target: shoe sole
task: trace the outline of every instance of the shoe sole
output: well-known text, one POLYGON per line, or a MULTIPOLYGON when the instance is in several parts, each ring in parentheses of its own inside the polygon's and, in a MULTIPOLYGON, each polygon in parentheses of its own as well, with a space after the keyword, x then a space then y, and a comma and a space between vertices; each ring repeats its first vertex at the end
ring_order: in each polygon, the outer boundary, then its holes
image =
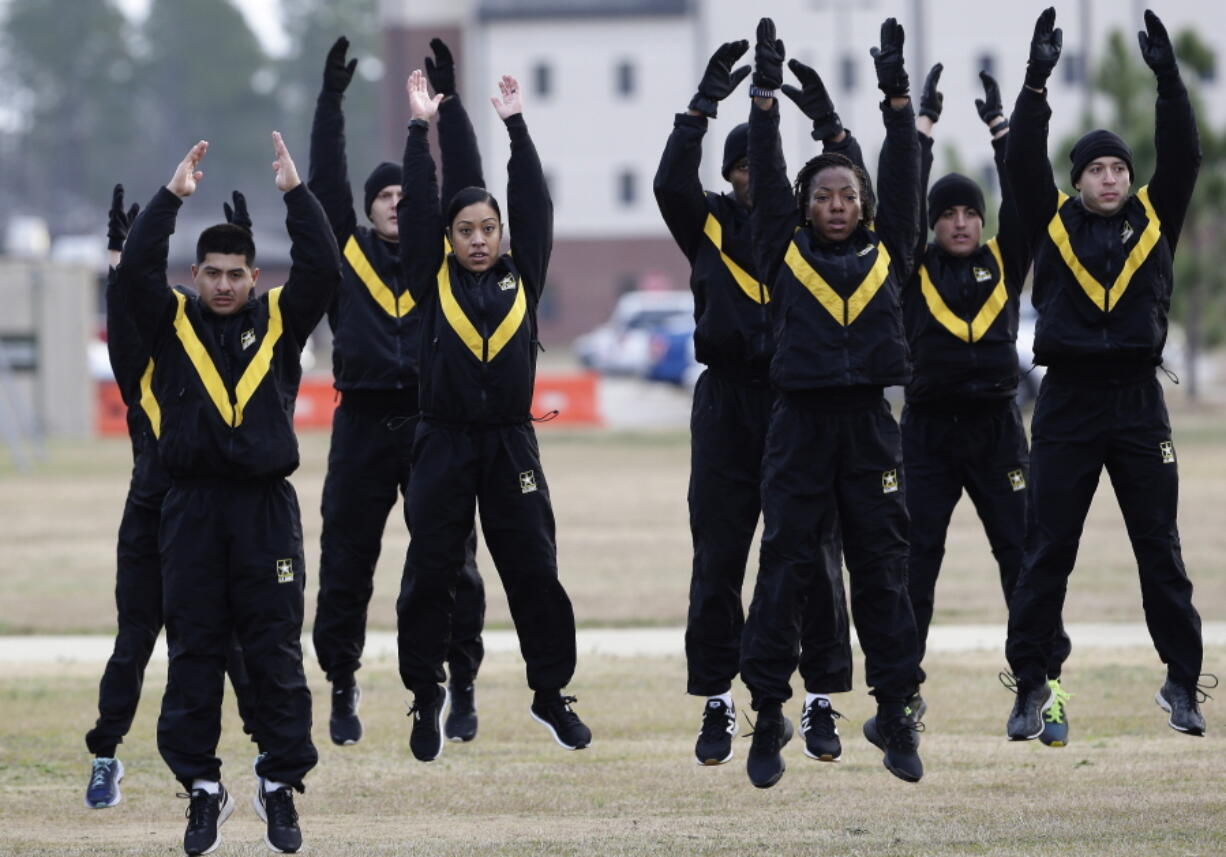
POLYGON ((888 761, 888 752, 874 724, 871 735, 866 721, 863 731, 866 738, 876 747, 883 752, 883 767, 894 776, 908 783, 918 783, 922 778, 922 774, 917 777, 910 773, 891 766, 888 761))
POLYGON ((443 725, 447 711, 449 710, 450 694, 448 690, 444 687, 444 698, 439 710, 436 720, 436 727, 439 737, 438 748, 434 755, 427 759, 423 759, 414 753, 414 757, 423 762, 428 762, 436 760, 441 756, 446 740, 443 729, 443 725))
POLYGON ((588 744, 577 745, 573 746, 566 743, 561 740, 552 724, 538 716, 530 706, 529 711, 532 718, 547 728, 557 744, 563 748, 572 751, 586 748, 588 744))
POLYGON ((817 761, 831 763, 838 763, 841 759, 841 752, 837 755, 827 753, 825 754, 814 754, 806 747, 804 751, 804 755, 809 758, 817 761))
POLYGON ((1043 716, 1050 708, 1054 701, 1055 697, 1054 692, 1048 687, 1048 695, 1046 700, 1039 710, 1040 729, 1032 735, 1016 736, 1006 733, 1010 741, 1024 741, 1033 740, 1040 737, 1043 731, 1043 716))
POLYGON ((222 843, 223 839, 220 831, 221 827, 234 811, 236 803, 232 795, 227 792, 227 797, 226 802, 221 805, 217 825, 218 832, 216 838, 210 846, 204 850, 196 853, 200 855, 206 855, 211 853, 217 849, 222 843))
POLYGON ((755 788, 764 789, 770 788, 776 785, 786 771, 786 762, 781 759, 781 764, 780 769, 775 776, 768 781, 764 782, 759 782, 750 777, 751 783, 755 788))
POLYGON ((113 798, 110 802, 92 802, 86 797, 84 802, 87 808, 96 809, 103 809, 112 807, 118 804, 122 801, 122 794, 119 785, 124 778, 125 770, 121 761, 118 761, 118 773, 115 782, 115 794, 113 798))
MULTIPOLYGON (((1173 722, 1173 718, 1168 718, 1168 725, 1173 729, 1181 733, 1198 737, 1203 737, 1204 731, 1200 729, 1191 729, 1178 726, 1173 722)), ((1169 714, 1173 714, 1172 709, 1169 703, 1162 694, 1161 690, 1155 694, 1155 701, 1161 709, 1169 714)))

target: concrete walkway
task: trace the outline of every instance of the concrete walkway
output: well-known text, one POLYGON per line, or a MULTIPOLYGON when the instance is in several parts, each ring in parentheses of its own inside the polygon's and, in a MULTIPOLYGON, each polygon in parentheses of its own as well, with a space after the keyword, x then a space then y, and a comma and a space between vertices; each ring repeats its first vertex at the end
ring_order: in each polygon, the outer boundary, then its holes
MULTIPOLYGON (((113 647, 113 637, 105 635, 0 636, 0 663, 38 663, 105 662, 113 647)), ((577 643, 580 655, 599 655, 616 657, 683 656, 684 629, 679 627, 664 628, 616 628, 579 630, 577 643)), ((999 651, 1003 655, 1006 628, 1002 625, 945 625, 931 627, 927 649, 932 652, 999 651)), ((1077 623, 1066 626, 1075 648, 1119 648, 1152 646, 1148 632, 1142 623, 1077 623)), ((378 631, 367 634, 365 658, 394 658, 397 652, 394 632, 378 631)), ((483 634, 487 653, 518 652, 518 644, 513 630, 493 630, 483 634)), ((1205 646, 1226 646, 1226 622, 1204 622, 1203 634, 1205 646)), ((165 640, 161 637, 153 655, 154 660, 166 661, 165 640)), ((305 656, 313 659, 313 648, 308 634, 302 639, 305 656)))

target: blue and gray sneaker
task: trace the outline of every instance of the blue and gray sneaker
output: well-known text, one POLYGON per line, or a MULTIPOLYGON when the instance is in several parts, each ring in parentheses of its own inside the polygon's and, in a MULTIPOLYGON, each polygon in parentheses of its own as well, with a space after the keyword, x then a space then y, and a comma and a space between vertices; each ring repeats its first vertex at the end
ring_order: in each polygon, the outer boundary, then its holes
POLYGON ((122 762, 117 758, 98 757, 93 760, 92 771, 85 798, 86 807, 100 809, 115 806, 122 800, 119 784, 125 774, 122 762))
POLYGON ((1049 679, 1047 684, 1052 694, 1052 701, 1050 706, 1043 714, 1043 730, 1038 738, 1045 745, 1058 748, 1066 746, 1068 742, 1069 724, 1066 706, 1072 695, 1063 690, 1058 679, 1049 679))

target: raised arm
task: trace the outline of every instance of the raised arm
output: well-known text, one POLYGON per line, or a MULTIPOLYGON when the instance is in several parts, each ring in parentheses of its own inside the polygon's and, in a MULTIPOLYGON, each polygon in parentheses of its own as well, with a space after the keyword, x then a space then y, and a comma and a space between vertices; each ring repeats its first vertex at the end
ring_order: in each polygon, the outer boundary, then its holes
POLYGON ((355 231, 357 224, 353 198, 348 176, 345 143, 345 125, 342 107, 343 97, 355 71, 357 59, 346 61, 349 41, 342 35, 330 49, 325 62, 322 87, 317 100, 311 133, 308 182, 309 188, 322 205, 338 242, 344 242, 355 231))
POLYGON ((702 143, 708 127, 708 118, 716 118, 719 102, 728 96, 750 72, 748 64, 733 71, 732 66, 748 50, 748 41, 723 43, 713 54, 686 112, 677 114, 653 182, 653 188, 658 206, 667 226, 685 255, 692 261, 703 238, 703 227, 708 212, 705 194, 699 177, 702 143))
POLYGON ((750 192, 753 205, 751 212, 751 230, 756 268, 765 283, 773 282, 799 220, 796 203, 788 177, 779 134, 779 113, 777 101, 773 94, 782 84, 783 42, 776 38, 774 22, 768 18, 762 18, 758 25, 752 88, 753 102, 750 110, 748 151, 750 175, 750 192))
POLYGON ((1202 157, 1195 115, 1177 66, 1174 50, 1164 25, 1153 12, 1146 10, 1145 15, 1146 32, 1138 32, 1138 38, 1143 59, 1155 74, 1158 91, 1155 126, 1156 168, 1149 185, 1149 193, 1170 247, 1174 252, 1191 199, 1202 157))
POLYGON ((444 258, 444 222, 440 209, 435 165, 429 149, 428 136, 429 124, 437 116, 442 94, 429 97, 425 75, 419 70, 414 70, 406 83, 411 118, 407 135, 403 161, 403 195, 397 207, 400 254, 406 285, 415 301, 420 304, 434 292, 430 287, 444 258))
POLYGON ((280 134, 274 131, 272 136, 276 158, 273 164, 276 186, 283 193, 287 211, 286 224, 291 243, 291 268, 283 290, 280 305, 286 327, 300 348, 317 324, 333 299, 341 280, 340 257, 336 242, 321 204, 301 181, 293 160, 280 134))
POLYGON ((499 82, 499 97, 490 98, 494 108, 505 124, 510 138, 507 198, 511 253, 529 288, 534 290, 533 298, 538 299, 544 286, 553 241, 553 206, 537 151, 529 134, 522 112, 522 90, 514 77, 504 74, 499 82))
POLYGON ((184 199, 193 194, 204 174, 198 167, 208 150, 208 141, 200 141, 193 146, 178 165, 169 183, 160 188, 132 224, 123 247, 116 274, 120 300, 124 302, 142 340, 152 348, 162 333, 174 312, 176 303, 167 281, 169 240, 174 231, 178 211, 184 199))
POLYGON ((438 113, 438 131, 442 165, 442 187, 441 204, 445 207, 456 193, 466 187, 486 187, 476 136, 470 119, 460 99, 455 82, 455 63, 448 47, 441 39, 435 38, 429 42, 435 57, 424 59, 429 84, 436 94, 443 94, 438 113))
POLYGON ((1005 264, 1007 285, 1020 291, 1031 261, 1030 245, 1024 232, 1017 212, 1016 201, 1005 161, 1008 145, 1009 123, 1003 114, 1003 104, 998 84, 994 78, 984 70, 979 75, 984 88, 984 98, 975 100, 976 110, 991 135, 991 143, 1001 191, 1001 199, 998 211, 998 225, 996 237, 1005 264))
POLYGON ((927 207, 927 200, 933 157, 933 131, 943 109, 943 94, 937 88, 943 67, 942 63, 937 63, 930 70, 926 78, 920 99, 920 109, 916 119, 916 127, 920 149, 919 214, 919 233, 915 258, 919 260, 927 249, 929 213, 927 207))
POLYGON ((1062 46, 1062 30, 1054 28, 1055 10, 1049 7, 1038 18, 1032 40, 1024 87, 1019 94, 1009 124, 1005 160, 1005 175, 1012 188, 1022 232, 1032 249, 1043 234, 1057 207, 1058 193, 1047 152, 1049 123, 1051 114, 1045 91, 1046 81, 1058 60, 1062 46))
POLYGON ((129 399, 149 358, 149 350, 142 339, 123 299, 124 293, 118 286, 115 268, 130 228, 141 208, 137 203, 125 211, 123 184, 117 184, 113 190, 113 197, 108 219, 108 251, 111 256, 105 292, 107 347, 109 361, 124 403, 130 407, 137 403, 129 399))
POLYGON ((880 89, 886 97, 881 106, 886 134, 880 156, 877 176, 878 206, 876 217, 876 231, 894 258, 901 277, 904 281, 913 269, 920 235, 920 149, 909 91, 909 79, 903 63, 904 31, 894 18, 888 18, 881 26, 880 47, 871 48, 880 89))

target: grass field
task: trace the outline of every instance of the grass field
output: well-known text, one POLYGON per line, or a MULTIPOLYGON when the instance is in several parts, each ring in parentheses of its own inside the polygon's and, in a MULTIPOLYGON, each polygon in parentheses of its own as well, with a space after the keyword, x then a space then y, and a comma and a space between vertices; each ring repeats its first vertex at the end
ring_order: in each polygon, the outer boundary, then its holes
MULTIPOLYGON (((685 668, 680 658, 582 660, 573 688, 595 737, 591 749, 563 752, 525 712, 529 698, 518 657, 493 657, 479 681, 480 733, 471 745, 449 745, 436 763, 419 764, 408 754, 404 696, 391 661, 376 662, 363 672, 366 738, 355 747, 337 748, 328 743, 321 705, 314 732, 322 758, 298 804, 308 855, 575 855, 890 855, 983 855, 987 857, 1172 855, 1206 857, 1226 853, 1226 776, 1220 712, 1209 706, 1210 737, 1192 738, 1171 731, 1151 698, 1163 674, 1151 650, 1139 648, 1118 652, 1079 650, 1070 665, 1072 744, 1062 750, 1004 740, 1004 722, 1013 698, 995 679, 1001 661, 996 653, 932 657, 926 695, 931 704, 921 748, 927 776, 917 785, 891 777, 859 730, 872 705, 861 690, 835 698, 842 713, 843 761, 835 765, 807 760, 797 738, 784 749, 788 771, 773 790, 754 790, 743 771, 749 740, 737 738, 736 759, 721 768, 701 768, 690 761, 699 703, 681 695, 685 668)), ((9 666, 0 680, 0 855, 171 855, 180 853, 184 803, 153 745, 156 704, 165 666, 150 670, 147 698, 122 753, 127 768, 122 805, 101 812, 81 805, 89 767, 81 736, 91 721, 98 669, 70 664, 50 675, 9 666)), ((220 855, 266 855, 260 823, 250 808, 252 750, 228 704, 223 742, 224 778, 241 803, 224 829, 220 855)), ((315 694, 327 691, 318 669, 308 666, 315 694)), ((799 701, 792 700, 785 713, 797 720, 799 701)))
MULTIPOLYGON (((676 625, 684 623, 690 570, 690 543, 686 505, 689 447, 686 433, 623 434, 545 429, 538 432, 557 519, 559 564, 580 625, 676 625)), ((28 475, 0 469, 0 587, 0 633, 110 632, 114 626, 113 602, 115 537, 127 484, 131 453, 125 440, 53 445, 46 463, 28 475)), ((1181 533, 1185 561, 1196 587, 1196 601, 1205 619, 1226 619, 1226 527, 1222 526, 1226 497, 1226 415, 1213 412, 1184 412, 1174 414, 1181 481, 1181 533)), ((1068 621, 1141 621, 1141 608, 1135 565, 1109 481, 1104 477, 1086 526, 1066 613, 1068 621)), ((1006 615, 993 560, 968 498, 955 511, 937 595, 935 622, 1003 622, 1006 615)), ((309 575, 318 569, 319 506, 328 442, 326 432, 302 435, 302 468, 292 477, 301 501, 309 575)), ((394 607, 407 540, 399 504, 389 518, 370 614, 371 627, 394 628, 394 607)), ((490 627, 509 627, 509 612, 484 547, 479 560, 488 581, 490 627)), ((315 586, 309 577, 307 625, 313 621, 315 586)), ((750 580, 756 565, 756 548, 750 559, 750 580)))

